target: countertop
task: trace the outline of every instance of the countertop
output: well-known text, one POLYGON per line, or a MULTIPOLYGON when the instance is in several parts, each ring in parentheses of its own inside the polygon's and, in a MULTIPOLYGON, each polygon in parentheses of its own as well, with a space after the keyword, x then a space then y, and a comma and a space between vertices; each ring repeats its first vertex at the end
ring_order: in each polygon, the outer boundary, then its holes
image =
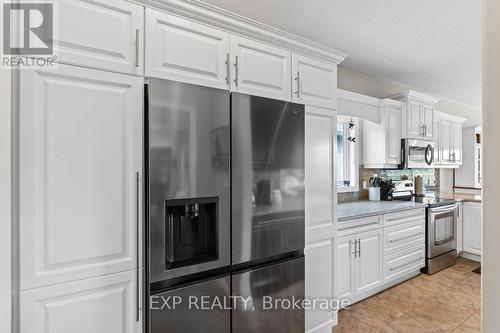
POLYGON ((459 202, 476 202, 481 203, 482 199, 481 195, 477 195, 464 193, 455 193, 445 192, 441 192, 437 194, 437 197, 447 199, 453 199, 459 202))
POLYGON ((422 208, 426 207, 426 204, 418 203, 411 201, 377 201, 359 200, 361 201, 344 202, 338 203, 337 210, 337 217, 339 222, 356 218, 378 215, 393 212, 412 209, 422 208))

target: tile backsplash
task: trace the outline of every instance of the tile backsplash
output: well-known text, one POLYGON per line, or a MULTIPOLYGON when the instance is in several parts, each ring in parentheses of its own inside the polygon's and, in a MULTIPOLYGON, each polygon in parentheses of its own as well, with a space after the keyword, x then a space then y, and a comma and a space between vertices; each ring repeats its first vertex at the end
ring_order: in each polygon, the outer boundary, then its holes
POLYGON ((434 190, 439 188, 439 169, 368 169, 360 168, 359 175, 359 192, 339 193, 338 196, 338 202, 343 202, 364 199, 368 199, 368 191, 363 189, 363 182, 368 182, 369 178, 376 174, 380 177, 395 180, 402 180, 405 176, 411 180, 418 175, 423 177, 424 186, 429 190, 434 190))

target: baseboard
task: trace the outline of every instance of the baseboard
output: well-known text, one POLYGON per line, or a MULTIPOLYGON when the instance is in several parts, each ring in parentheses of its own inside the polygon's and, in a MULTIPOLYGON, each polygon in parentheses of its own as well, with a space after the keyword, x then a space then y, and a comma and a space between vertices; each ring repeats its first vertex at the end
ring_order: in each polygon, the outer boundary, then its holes
POLYGON ((467 259, 479 262, 480 264, 481 260, 481 255, 479 255, 467 252, 462 252, 458 255, 460 256, 467 259))
POLYGON ((336 326, 337 324, 337 313, 335 313, 335 319, 333 318, 326 322, 306 331, 306 333, 330 333, 332 332, 332 328, 336 326))

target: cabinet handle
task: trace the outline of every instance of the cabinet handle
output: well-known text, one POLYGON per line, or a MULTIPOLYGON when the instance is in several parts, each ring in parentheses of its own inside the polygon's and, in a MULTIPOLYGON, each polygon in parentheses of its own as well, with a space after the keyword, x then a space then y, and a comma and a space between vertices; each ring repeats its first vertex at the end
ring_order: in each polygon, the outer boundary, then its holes
POLYGON ((235 61, 234 65, 235 69, 235 78, 234 80, 235 86, 238 86, 238 78, 239 74, 238 67, 238 56, 235 56, 235 61))
POLYGON ((416 234, 403 237, 396 239, 391 240, 388 242, 392 243, 407 239, 412 238, 416 236, 422 235, 425 233, 421 232, 417 234, 416 234))
POLYGON ((139 292, 140 284, 140 267, 139 263, 140 249, 140 215, 139 211, 140 205, 140 176, 139 172, 136 172, 136 321, 139 322, 140 318, 140 290, 139 292))
POLYGON ((298 99, 299 97, 300 99, 300 72, 297 72, 297 77, 295 79, 297 82, 297 91, 296 89, 295 93, 298 99))
POLYGON ((140 32, 139 29, 136 29, 135 33, 136 41, 136 45, 135 62, 135 66, 138 67, 139 67, 139 53, 140 55, 139 49, 140 39, 139 41, 140 36, 140 32))
POLYGON ((422 260, 423 258, 424 257, 420 257, 420 258, 411 262, 404 264, 398 266, 393 268, 390 268, 390 271, 394 271, 399 269, 403 267, 411 264, 416 263, 422 260))
POLYGON ((361 257, 361 239, 358 239, 358 257, 361 257))
POLYGON ((226 84, 229 85, 230 83, 230 56, 228 52, 226 55, 226 62, 225 60, 226 68, 226 76, 225 81, 226 79, 226 84))

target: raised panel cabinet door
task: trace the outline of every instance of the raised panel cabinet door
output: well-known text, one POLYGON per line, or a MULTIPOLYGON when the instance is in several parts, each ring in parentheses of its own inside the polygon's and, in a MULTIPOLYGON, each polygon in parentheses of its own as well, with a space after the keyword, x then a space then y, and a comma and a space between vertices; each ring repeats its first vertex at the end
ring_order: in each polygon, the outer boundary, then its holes
POLYGON ((471 253, 478 255, 482 255, 482 219, 481 204, 473 203, 469 203, 467 202, 463 204, 463 216, 464 232, 463 239, 464 237, 463 251, 471 253))
POLYGON ((334 222, 333 211, 333 204, 335 199, 334 168, 334 135, 336 127, 336 112, 329 110, 307 106, 305 120, 305 221, 306 229, 325 226, 333 226, 334 222))
POLYGON ((452 156, 451 133, 451 125, 450 121, 445 119, 441 119, 440 124, 440 140, 441 162, 444 164, 448 164, 452 163, 452 156))
MULTIPOLYGON (((325 238, 306 245, 305 252, 305 297, 310 300, 328 298, 334 296, 334 257, 335 249, 334 238, 325 238)), ((315 332, 315 328, 320 327, 332 327, 334 322, 334 311, 322 311, 318 309, 312 309, 305 312, 305 324, 306 332, 315 332)))
POLYGON ((416 100, 410 99, 408 100, 406 125, 407 127, 407 137, 412 138, 418 139, 423 137, 422 103, 416 100))
POLYGON ((335 267, 335 295, 339 300, 346 299, 352 300, 355 295, 354 267, 355 257, 355 241, 353 236, 348 236, 337 239, 335 267))
POLYGON ((195 84, 222 89, 229 89, 229 33, 176 16, 152 9, 146 9, 146 76, 154 77, 195 84))
POLYGON ((461 165, 462 163, 462 123, 452 122, 451 125, 451 134, 453 150, 452 149, 453 155, 453 163, 457 165, 461 165))
POLYGON ((401 164, 401 150, 402 128, 402 118, 401 109, 385 106, 386 113, 386 125, 387 123, 386 132, 386 164, 401 164))
POLYGON ((142 156, 143 78, 64 65, 60 65, 56 70, 23 70, 20 74, 20 271, 21 290, 137 268, 136 252, 140 247, 140 223, 142 195, 142 156))
POLYGON ((20 333, 90 333, 142 333, 143 304, 139 302, 142 298, 142 290, 137 294, 137 285, 142 285, 142 281, 137 282, 133 270, 119 273, 57 285, 20 292, 20 333))
POLYGON ((429 104, 423 103, 422 106, 422 114, 423 124, 425 127, 424 134, 424 138, 428 139, 432 139, 433 137, 434 114, 434 108, 433 106, 429 104))
POLYGON ((331 108, 336 109, 337 74, 337 65, 323 62, 297 54, 292 54, 292 101, 303 104, 320 107, 331 108))
POLYGON ((58 0, 58 27, 54 47, 58 62, 136 75, 143 75, 144 19, 144 7, 125 1, 119 0, 95 0, 91 1, 79 0, 58 0))
POLYGON ((435 118, 434 116, 434 123, 433 127, 434 131, 434 165, 438 165, 437 166, 441 164, 441 137, 440 118, 436 116, 435 118))
POLYGON ((463 203, 458 203, 458 210, 457 229, 457 253, 459 253, 463 251, 463 233, 464 229, 463 220, 463 203))
POLYGON ((378 287, 382 283, 383 277, 383 249, 382 230, 376 230, 354 236, 358 239, 358 257, 356 261, 355 272, 355 277, 356 295, 358 296, 378 287))
POLYGON ((242 37, 231 35, 230 40, 231 64, 232 62, 231 73, 232 77, 230 90, 247 94, 289 101, 291 100, 291 52, 283 49, 242 37))

